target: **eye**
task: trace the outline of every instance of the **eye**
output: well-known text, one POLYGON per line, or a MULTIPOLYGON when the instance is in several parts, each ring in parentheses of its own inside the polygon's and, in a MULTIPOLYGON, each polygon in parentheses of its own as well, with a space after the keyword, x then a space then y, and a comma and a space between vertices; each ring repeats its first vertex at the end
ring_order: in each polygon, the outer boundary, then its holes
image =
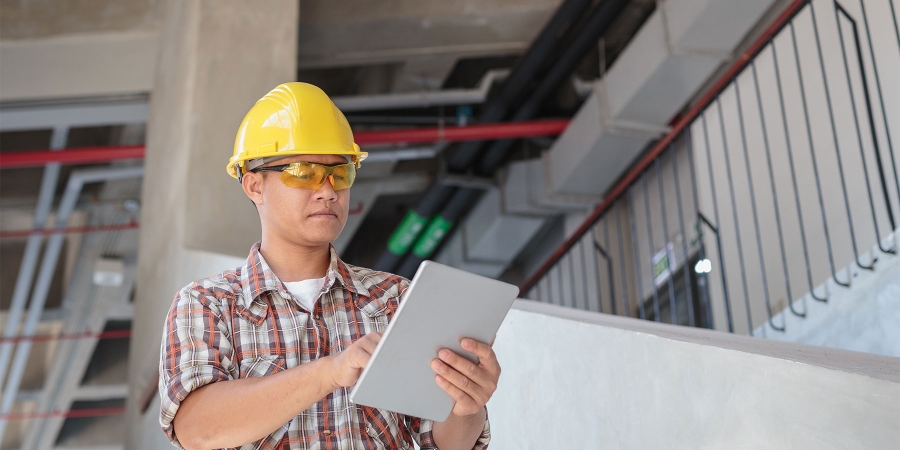
POLYGON ((314 171, 311 167, 305 166, 300 166, 298 167, 292 168, 288 170, 292 175, 298 178, 304 179, 308 179, 314 177, 314 171))

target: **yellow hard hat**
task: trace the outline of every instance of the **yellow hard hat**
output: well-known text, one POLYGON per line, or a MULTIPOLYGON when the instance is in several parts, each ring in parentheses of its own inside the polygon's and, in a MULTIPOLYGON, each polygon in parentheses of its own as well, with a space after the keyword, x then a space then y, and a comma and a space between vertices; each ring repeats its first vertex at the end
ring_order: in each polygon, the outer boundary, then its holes
POLYGON ((244 118, 239 128, 235 141, 233 154, 226 168, 229 175, 237 178, 248 170, 248 161, 256 160, 257 165, 279 158, 296 155, 319 154, 343 155, 359 167, 361 161, 369 155, 361 150, 355 142, 348 121, 323 90, 310 84, 298 82, 291 82, 279 85, 257 101, 244 118))

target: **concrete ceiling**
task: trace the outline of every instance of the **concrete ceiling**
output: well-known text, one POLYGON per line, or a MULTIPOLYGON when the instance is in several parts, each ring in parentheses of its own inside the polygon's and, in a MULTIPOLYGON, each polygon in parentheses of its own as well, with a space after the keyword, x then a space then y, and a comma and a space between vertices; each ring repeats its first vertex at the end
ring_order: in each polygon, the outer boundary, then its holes
POLYGON ((380 92, 403 92, 438 89, 457 61, 463 58, 517 54, 523 52, 557 7, 561 0, 542 0, 479 2, 471 0, 427 0, 423 1, 391 0, 376 2, 361 0, 334 2, 323 0, 301 1, 298 59, 298 69, 357 66, 388 65, 396 68, 380 92))
POLYGON ((62 1, 50 0, 0 0, 0 40, 40 39, 59 36, 78 34, 92 34, 129 31, 134 32, 155 32, 159 30, 161 19, 160 0, 130 0, 126 1, 94 0, 62 1))
POLYGON ((476 2, 468 0, 386 1, 378 3, 379 8, 372 8, 373 2, 357 1, 340 2, 340 8, 333 8, 335 2, 311 0, 301 3, 299 60, 300 67, 328 66, 397 61, 406 57, 442 54, 468 55, 523 51, 559 4, 560 0, 534 0, 523 2, 476 2))
MULTIPOLYGON (((335 2, 320 0, 303 0, 301 4, 298 58, 298 69, 373 66, 388 67, 389 71, 365 71, 365 78, 374 80, 359 89, 360 93, 403 92, 438 89, 460 58, 513 55, 522 53, 562 0, 542 0, 479 2, 472 0, 387 0, 375 2, 362 0, 335 2)), ((0 101, 25 101, 35 98, 85 97, 150 91, 152 87, 157 49, 156 42, 164 13, 161 0, 137 0, 125 2, 110 0, 85 0, 69 2, 46 0, 0 0, 0 39, 4 84, 0 92, 0 101), (53 73, 73 74, 66 80, 53 78, 53 73), (17 67, 32 67, 29 73, 18 73, 17 67)))

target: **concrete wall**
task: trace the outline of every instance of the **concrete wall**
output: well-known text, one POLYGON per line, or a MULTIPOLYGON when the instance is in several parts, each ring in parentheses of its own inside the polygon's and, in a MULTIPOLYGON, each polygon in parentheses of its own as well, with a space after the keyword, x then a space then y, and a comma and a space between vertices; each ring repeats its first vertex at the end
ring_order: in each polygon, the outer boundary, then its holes
MULTIPOLYGON (((801 317, 785 309, 771 320, 776 326, 785 328, 785 332, 776 330, 766 323, 756 329, 753 334, 776 340, 900 357, 900 255, 880 254, 877 272, 862 270, 851 264, 845 270, 853 276, 852 290, 839 286, 832 281, 827 284, 832 295, 826 304, 807 297, 794 301, 794 309, 807 317, 801 317)), ((883 242, 887 245, 895 245, 899 230, 883 242)))
POLYGON ((129 379, 129 395, 126 412, 126 435, 125 448, 147 450, 172 448, 159 426, 159 400, 156 391, 160 341, 162 334, 162 325, 175 294, 180 288, 194 280, 210 276, 239 266, 244 263, 244 259, 215 253, 185 249, 179 251, 170 249, 169 253, 174 259, 173 263, 163 276, 156 276, 159 284, 149 287, 146 282, 149 278, 143 271, 137 291, 134 327, 133 331, 135 338, 131 339, 130 358, 128 373, 129 379), (147 389, 154 389, 154 398, 145 412, 139 410, 142 398, 147 389))
POLYGON ((165 4, 164 25, 148 121, 146 171, 142 192, 141 236, 133 334, 130 348, 127 449, 153 448, 163 435, 157 427, 140 426, 155 421, 159 410, 139 411, 141 397, 148 388, 155 389, 162 324, 176 291, 191 281, 241 265, 253 242, 260 238, 258 216, 237 183, 225 174, 224 167, 232 153, 233 140, 240 121, 255 101, 276 85, 294 79, 296 71, 298 1, 286 0, 253 4, 242 1, 172 0, 165 4))
POLYGON ((146 94, 151 90, 158 39, 156 32, 135 33, 117 33, 102 35, 53 38, 14 42, 0 41, 0 97, 1 101, 10 101, 133 94, 146 94))
POLYGON ((44 0, 16 0, 0 2, 0 40, 23 40, 87 34, 128 32, 132 31, 155 32, 159 30, 162 13, 159 0, 132 0, 125 2, 114 0, 94 0, 79 2, 59 2, 44 0))
POLYGON ((139 0, 124 2, 101 0, 90 2, 50 2, 38 0, 2 2, 0 11, 0 101, 10 101, 148 93, 152 88, 162 11, 159 2, 152 0, 139 0))
POLYGON ((900 439, 900 359, 835 350, 659 324, 519 300, 500 328, 494 348, 504 369, 497 392, 489 404, 493 438, 491 449, 596 448, 642 449, 769 448, 789 449, 892 448, 900 439))
MULTIPOLYGON (((868 119, 854 43, 848 20, 840 19, 849 65, 850 90, 832 1, 813 1, 836 130, 833 134, 810 8, 806 8, 792 21, 801 66, 798 73, 790 27, 784 30, 775 38, 774 47, 765 48, 755 61, 763 119, 756 96, 756 84, 750 67, 690 126, 700 195, 700 210, 713 221, 718 206, 728 290, 738 332, 745 333, 767 320, 764 300, 767 293, 775 315, 789 303, 810 291, 807 263, 815 288, 832 276, 831 258, 841 282, 847 282, 851 274, 840 269, 854 259, 853 238, 862 265, 869 265, 881 252, 867 253, 871 246, 891 232, 868 119), (793 156, 799 200, 807 246, 804 250, 789 157, 793 156), (787 264, 783 265, 773 190, 777 197, 787 264), (776 56, 784 98, 785 116, 781 112, 775 75, 776 56), (751 193, 755 196, 762 256, 757 244, 751 193), (805 90, 810 128, 808 134, 801 94, 801 79, 805 90), (753 326, 747 327, 744 279, 753 326), (764 138, 768 138, 772 165, 770 177, 764 138), (746 157, 741 133, 739 113, 743 115, 746 157), (824 204, 825 220, 819 206, 819 186, 824 204), (765 273, 760 270, 760 257, 765 263, 765 273), (873 198, 870 204, 867 177, 873 198)), ((859 2, 850 2, 844 5, 859 23, 862 48, 888 196, 896 220, 900 220, 900 206, 895 175, 900 169, 900 160, 890 158, 884 116, 894 147, 900 133, 900 103, 890 100, 900 97, 900 79, 891 75, 900 72, 900 56, 897 52, 891 13, 886 4, 866 1, 866 10, 884 103, 880 102, 859 2)), ((704 241, 714 267, 710 287, 715 309, 723 311, 723 293, 714 237, 708 233, 704 241)), ((835 293, 817 288, 819 297, 835 293)))

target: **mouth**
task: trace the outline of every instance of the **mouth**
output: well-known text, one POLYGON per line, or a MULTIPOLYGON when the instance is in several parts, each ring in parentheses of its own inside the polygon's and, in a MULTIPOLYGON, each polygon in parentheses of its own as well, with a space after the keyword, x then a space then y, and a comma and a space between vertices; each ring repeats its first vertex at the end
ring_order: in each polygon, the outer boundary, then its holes
POLYGON ((322 210, 310 215, 310 217, 317 218, 337 218, 336 214, 333 211, 329 210, 322 210))

